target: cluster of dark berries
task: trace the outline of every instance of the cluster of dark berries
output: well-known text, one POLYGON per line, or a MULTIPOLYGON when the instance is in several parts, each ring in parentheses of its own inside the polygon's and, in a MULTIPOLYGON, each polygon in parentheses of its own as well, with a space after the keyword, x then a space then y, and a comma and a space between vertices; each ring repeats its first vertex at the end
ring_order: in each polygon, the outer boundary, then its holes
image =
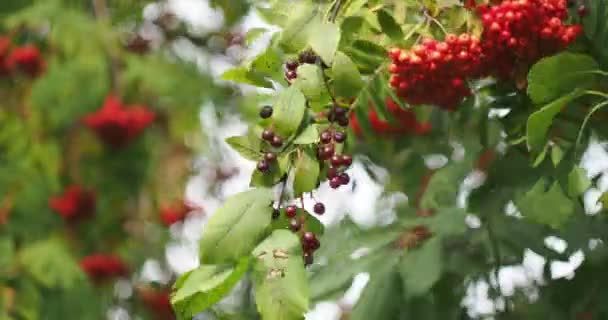
MULTIPOLYGON (((307 214, 302 210, 298 213, 298 208, 294 205, 289 205, 284 208, 284 213, 289 222, 288 226, 291 231, 300 235, 302 247, 305 255, 303 257, 306 265, 312 264, 314 251, 320 247, 320 243, 313 232, 306 230, 306 224, 307 214)), ((319 202, 315 204, 313 209, 316 214, 321 215, 325 213, 325 207, 323 203, 319 202)), ((273 213, 273 219, 276 219, 280 217, 280 209, 275 209, 273 213)))
MULTIPOLYGON (((268 151, 264 153, 263 158, 257 164, 257 169, 262 172, 265 173, 269 172, 272 164, 276 161, 277 157, 276 153, 272 151, 268 151)), ((261 138, 273 147, 275 148, 279 148, 283 146, 283 140, 280 136, 276 135, 273 131, 269 129, 265 129, 262 133, 261 138)), ((267 119, 271 117, 273 113, 273 110, 272 106, 263 106, 259 112, 259 116, 263 119, 267 119)))
POLYGON ((494 5, 482 5, 477 8, 484 26, 483 37, 484 68, 487 74, 497 76, 501 78, 515 78, 519 72, 526 73, 529 67, 543 57, 553 54, 574 42, 583 29, 580 25, 565 25, 563 22, 568 16, 566 0, 506 0, 494 5))
POLYGON ((319 135, 320 142, 317 147, 317 158, 324 165, 328 165, 327 176, 331 188, 336 189, 343 185, 347 185, 350 181, 350 177, 345 171, 353 162, 352 156, 344 154, 340 154, 336 153, 336 144, 341 144, 345 142, 347 138, 347 134, 343 129, 334 127, 333 123, 336 122, 343 127, 348 126, 349 122, 347 109, 334 105, 328 115, 328 120, 332 123, 329 128, 323 131, 319 135))
POLYGON ((43 73, 46 68, 46 65, 37 47, 31 44, 13 48, 11 39, 0 36, 0 75, 11 75, 17 73, 25 74, 31 77, 36 77, 43 73))
POLYGON ((318 61, 318 57, 312 50, 308 50, 300 53, 297 60, 290 60, 285 63, 285 79, 290 83, 297 78, 297 68, 302 64, 314 64, 318 61))
MULTIPOLYGON (((368 120, 373 131, 378 134, 385 135, 408 134, 416 134, 420 135, 425 134, 431 130, 431 125, 428 123, 419 123, 414 112, 410 109, 403 109, 391 99, 387 98, 385 103, 387 109, 395 119, 396 123, 392 123, 386 120, 381 120, 375 110, 371 105, 368 114, 368 120)), ((351 114, 351 127, 357 135, 361 135, 363 133, 359 123, 354 114, 351 114)))
POLYGON ((480 72, 482 50, 479 38, 466 34, 457 35, 450 34, 445 37, 445 41, 441 42, 431 39, 423 39, 420 44, 416 45, 409 50, 394 48, 390 50, 390 56, 392 60, 389 70, 392 75, 390 83, 400 97, 412 105, 432 104, 447 110, 455 110, 464 98, 472 94, 466 79, 476 77, 480 72))

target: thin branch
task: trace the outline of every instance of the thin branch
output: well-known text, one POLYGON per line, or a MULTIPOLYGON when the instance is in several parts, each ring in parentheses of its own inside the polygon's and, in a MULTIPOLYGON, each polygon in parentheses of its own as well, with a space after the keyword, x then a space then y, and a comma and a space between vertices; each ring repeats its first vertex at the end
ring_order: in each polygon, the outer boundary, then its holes
POLYGON ((343 0, 337 0, 333 8, 333 10, 329 19, 330 22, 334 23, 341 8, 343 4, 343 0))

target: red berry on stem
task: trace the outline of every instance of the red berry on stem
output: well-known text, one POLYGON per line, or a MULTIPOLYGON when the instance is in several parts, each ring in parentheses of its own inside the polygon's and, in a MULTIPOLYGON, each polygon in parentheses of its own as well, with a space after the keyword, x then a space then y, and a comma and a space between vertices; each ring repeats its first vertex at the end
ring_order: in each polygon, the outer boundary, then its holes
POLYGON ((294 232, 296 232, 300 230, 302 226, 302 225, 298 219, 291 219, 289 223, 289 228, 294 232))
POLYGON ((332 136, 330 131, 328 130, 326 130, 322 132, 321 131, 320 138, 321 143, 326 144, 330 143, 331 141, 332 136))
POLYGON ((261 172, 265 173, 269 171, 270 167, 267 161, 265 160, 260 160, 257 164, 257 169, 261 172))
POLYGON ((274 153, 272 152, 268 152, 264 154, 264 159, 269 162, 273 162, 276 161, 277 157, 278 156, 274 153))
POLYGON ((286 216, 290 218, 294 218, 296 215, 297 211, 297 207, 292 205, 286 207, 285 212, 286 216))

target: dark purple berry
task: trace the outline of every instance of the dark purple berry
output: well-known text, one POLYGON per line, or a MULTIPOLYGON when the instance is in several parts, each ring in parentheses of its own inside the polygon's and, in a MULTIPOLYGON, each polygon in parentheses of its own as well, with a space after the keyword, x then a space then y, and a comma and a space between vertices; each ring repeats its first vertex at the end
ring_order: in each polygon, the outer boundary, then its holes
POLYGON ((302 226, 299 220, 297 219, 291 219, 289 223, 289 228, 294 232, 296 232, 300 230, 302 226))
POLYGON ((333 167, 329 167, 327 171, 327 175, 328 179, 330 179, 337 176, 338 175, 338 171, 337 168, 333 167))
POLYGON ((331 158, 329 157, 333 156, 335 150, 333 145, 330 144, 328 145, 323 146, 323 153, 325 156, 325 160, 331 158))
POLYGON ((285 75, 287 80, 291 81, 292 80, 296 79, 297 78, 297 74, 296 71, 290 70, 291 71, 287 71, 285 75))
POLYGON ((334 140, 338 143, 342 143, 346 141, 347 136, 345 132, 337 131, 335 131, 333 136, 334 140))
POLYGON ((277 157, 278 156, 274 153, 272 152, 268 152, 264 154, 264 159, 269 162, 273 162, 276 161, 277 157))
POLYGON ((321 131, 320 138, 321 143, 326 144, 330 143, 332 138, 331 132, 327 130, 326 130, 322 132, 321 131))
POLYGON ((270 130, 267 129, 262 132, 262 139, 266 141, 272 141, 274 137, 274 133, 270 130))
POLYGON ((337 176, 330 179, 329 184, 331 188, 335 189, 339 188, 342 184, 341 180, 339 176, 337 176))
POLYGON ((342 155, 341 158, 342 158, 341 161, 343 166, 349 166, 351 165, 353 161, 352 156, 348 155, 342 155))
POLYGON ((343 161, 342 156, 338 155, 333 155, 330 159, 330 161, 331 165, 335 167, 339 167, 343 164, 342 159, 343 161))
POLYGON ((303 244, 307 249, 311 243, 312 245, 316 239, 317 241, 315 234, 309 231, 307 231, 302 236, 302 240, 303 244))
POLYGON ((285 213, 288 218, 294 218, 296 215, 297 211, 297 207, 292 205, 288 206, 287 206, 285 210, 285 213))
POLYGON ((321 215, 325 213, 325 207, 323 203, 319 202, 315 204, 313 209, 316 214, 321 215))
POLYGON ((350 181, 350 177, 347 173, 343 173, 339 175, 340 183, 343 185, 347 185, 350 181))
POLYGON ((314 251, 320 248, 320 241, 316 238, 310 243, 309 248, 314 251))
POLYGON ((311 252, 304 252, 303 256, 304 262, 306 266, 312 265, 314 261, 313 253, 311 252))
POLYGON ((265 106, 260 110, 259 115, 261 118, 266 119, 272 116, 273 112, 273 108, 270 106, 265 106))
POLYGON ((270 143, 272 146, 278 148, 282 146, 283 145, 283 141, 280 137, 275 135, 270 143))
POLYGON ((280 212, 279 210, 275 208, 276 209, 273 209, 272 215, 272 219, 278 219, 280 216, 280 212))
POLYGON ((343 117, 337 117, 337 122, 340 126, 344 127, 348 127, 349 123, 349 119, 345 116, 341 116, 343 117))
POLYGON ((266 160, 262 160, 257 163, 257 169, 262 172, 265 173, 269 171, 270 167, 267 161, 266 160))
POLYGON ((287 70, 292 71, 294 71, 298 68, 299 64, 297 61, 293 60, 288 60, 285 65, 287 70))

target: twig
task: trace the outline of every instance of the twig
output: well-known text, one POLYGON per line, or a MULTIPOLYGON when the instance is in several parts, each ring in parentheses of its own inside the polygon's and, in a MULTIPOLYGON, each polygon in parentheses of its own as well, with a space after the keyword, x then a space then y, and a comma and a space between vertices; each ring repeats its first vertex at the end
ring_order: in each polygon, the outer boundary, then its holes
POLYGON ((341 7, 343 4, 343 0, 337 0, 333 8, 333 10, 329 19, 330 22, 334 23, 336 19, 341 7))

